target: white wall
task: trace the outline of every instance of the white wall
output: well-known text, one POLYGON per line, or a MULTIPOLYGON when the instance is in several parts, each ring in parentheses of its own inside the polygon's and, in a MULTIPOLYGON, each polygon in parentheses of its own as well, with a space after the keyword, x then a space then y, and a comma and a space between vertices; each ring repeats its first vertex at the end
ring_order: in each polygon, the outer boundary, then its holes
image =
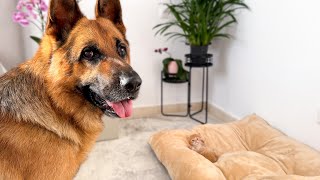
POLYGON ((12 20, 12 14, 14 11, 16 6, 16 2, 15 0, 11 0, 9 1, 0 1, 0 10, 1 14, 0 23, 0 63, 2 63, 5 67, 7 69, 11 68, 24 61, 22 46, 21 43, 21 29, 18 24, 14 23, 12 20))
POLYGON ((239 25, 229 29, 236 37, 232 40, 220 40, 214 43, 213 49, 217 56, 217 63, 213 73, 213 82, 211 88, 211 102, 237 117, 242 117, 251 113, 256 113, 269 121, 269 123, 285 132, 290 136, 295 138, 320 150, 320 69, 320 23, 319 19, 320 15, 318 8, 320 5, 320 1, 314 0, 308 0, 303 2, 298 0, 270 0, 264 1, 246 0, 251 8, 251 12, 246 12, 239 14, 239 25))
MULTIPOLYGON (((130 42, 132 66, 134 67, 143 79, 143 84, 139 98, 137 101, 137 106, 152 106, 160 104, 160 72, 162 68, 162 59, 166 57, 165 55, 154 54, 154 48, 168 47, 173 56, 182 60, 184 60, 184 54, 189 51, 188 47, 180 40, 173 42, 167 42, 165 38, 158 37, 154 37, 154 31, 152 29, 154 26, 162 21, 159 15, 159 0, 122 0, 122 5, 125 25, 127 26, 127 35, 130 42)), ((165 100, 166 104, 187 103, 187 84, 177 85, 165 84, 164 92, 166 96, 165 100)), ((200 101, 200 83, 199 79, 202 71, 195 70, 193 74, 193 101, 196 102, 200 101)))
MULTIPOLYGON (((154 49, 164 47, 168 47, 174 57, 184 60, 184 54, 189 51, 188 47, 178 40, 174 42, 167 42, 166 39, 159 37, 154 37, 154 32, 152 28, 161 21, 159 14, 159 7, 160 0, 121 0, 124 22, 127 28, 127 38, 130 42, 131 54, 131 60, 133 68, 136 70, 141 77, 143 81, 141 92, 139 97, 134 104, 135 107, 155 106, 160 104, 160 74, 162 67, 162 60, 167 56, 154 53, 154 49)), ((165 88, 164 91, 166 96, 164 100, 166 104, 187 103, 187 84, 174 85, 170 84, 165 84, 165 88)), ((36 50, 37 46, 27 35, 39 33, 35 28, 26 28, 24 32, 26 40, 25 46, 26 50, 26 57, 30 59, 36 50)), ((193 74, 193 94, 192 98, 195 103, 201 100, 200 91, 200 81, 196 80, 200 78, 201 72, 197 68, 193 74)), ((80 7, 85 15, 92 19, 94 16, 94 7, 96 1, 88 0, 82 0, 80 3, 80 7)))

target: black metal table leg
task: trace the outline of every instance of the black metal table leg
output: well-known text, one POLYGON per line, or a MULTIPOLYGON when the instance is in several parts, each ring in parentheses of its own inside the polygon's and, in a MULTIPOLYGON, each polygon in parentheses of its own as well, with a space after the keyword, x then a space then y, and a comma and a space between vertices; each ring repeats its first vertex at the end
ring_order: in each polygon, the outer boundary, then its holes
POLYGON ((202 94, 201 103, 201 107, 199 111, 198 109, 198 111, 191 114, 189 115, 195 115, 202 112, 203 111, 204 97, 204 85, 205 81, 204 83, 205 79, 204 80, 205 76, 205 72, 203 67, 203 71, 202 86, 202 94))
MULTIPOLYGON (((189 113, 189 117, 194 120, 202 124, 206 124, 207 123, 208 115, 208 67, 204 67, 203 70, 202 90, 202 97, 201 106, 200 110, 197 111, 193 113, 189 113), (206 104, 205 108, 205 118, 204 122, 199 120, 200 119, 195 118, 194 115, 201 113, 204 109, 203 110, 203 105, 204 103, 206 104), (206 80, 206 101, 204 102, 204 94, 205 78, 206 80), (205 74, 205 70, 206 72, 206 77, 205 74)), ((188 91, 189 97, 191 97, 191 79, 190 81, 190 90, 188 91)), ((192 98, 189 98, 190 102, 189 100, 188 104, 191 104, 191 99, 192 98)), ((190 66, 190 71, 191 73, 192 69, 190 66)), ((191 110, 188 111, 191 112, 191 110)))
POLYGON ((208 73, 209 69, 207 65, 206 70, 206 110, 205 119, 206 119, 205 123, 207 123, 208 115, 208 92, 209 82, 209 78, 208 74, 210 73, 208 73))
POLYGON ((167 116, 180 117, 187 117, 189 114, 189 103, 187 103, 187 113, 185 115, 173 114, 169 114, 164 112, 163 103, 163 71, 161 71, 161 113, 163 116, 167 116))
POLYGON ((190 66, 189 71, 189 75, 188 80, 189 78, 188 83, 188 103, 187 101, 188 107, 188 116, 191 112, 191 106, 192 108, 191 103, 191 78, 192 70, 191 72, 192 68, 190 66))

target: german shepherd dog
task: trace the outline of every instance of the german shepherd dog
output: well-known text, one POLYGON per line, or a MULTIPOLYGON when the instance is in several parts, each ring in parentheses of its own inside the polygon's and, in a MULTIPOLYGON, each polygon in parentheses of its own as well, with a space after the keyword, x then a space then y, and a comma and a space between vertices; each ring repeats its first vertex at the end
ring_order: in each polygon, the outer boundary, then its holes
POLYGON ((96 20, 89 20, 81 13, 76 0, 51 0, 48 16, 46 31, 39 48, 33 59, 24 63, 0 77, 0 179, 34 180, 47 179, 63 180, 72 179, 89 152, 103 128, 101 117, 105 114, 110 116, 123 118, 132 115, 132 100, 137 98, 141 83, 141 77, 130 67, 129 46, 126 37, 126 29, 123 23, 121 8, 119 0, 97 0, 96 7, 96 20))

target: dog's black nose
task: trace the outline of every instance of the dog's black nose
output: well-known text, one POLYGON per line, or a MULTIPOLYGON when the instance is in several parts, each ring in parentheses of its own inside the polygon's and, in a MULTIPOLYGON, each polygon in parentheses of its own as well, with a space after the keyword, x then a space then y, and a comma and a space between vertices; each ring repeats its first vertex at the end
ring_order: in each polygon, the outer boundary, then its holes
POLYGON ((124 87, 128 93, 137 93, 135 92, 139 91, 140 87, 141 87, 142 81, 140 77, 137 73, 133 71, 132 75, 129 78, 129 79, 124 86, 124 87))

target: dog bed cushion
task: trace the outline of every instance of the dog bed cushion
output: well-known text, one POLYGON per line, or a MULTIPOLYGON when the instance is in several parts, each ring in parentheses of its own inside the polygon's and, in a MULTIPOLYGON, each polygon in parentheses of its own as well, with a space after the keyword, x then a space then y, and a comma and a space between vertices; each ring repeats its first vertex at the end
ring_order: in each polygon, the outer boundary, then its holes
POLYGON ((159 132, 155 134, 150 138, 149 143, 160 161, 166 168, 172 179, 177 180, 207 180, 212 179, 221 180, 226 179, 230 180, 237 179, 243 179, 254 180, 258 179, 279 180, 311 180, 315 179, 320 180, 320 153, 308 146, 294 140, 272 127, 265 121, 256 115, 246 116, 243 120, 225 124, 211 124, 198 126, 191 130, 168 130, 159 132), (188 148, 188 136, 198 133, 204 141, 206 146, 210 148, 215 149, 219 158, 214 164, 203 156, 188 148))

